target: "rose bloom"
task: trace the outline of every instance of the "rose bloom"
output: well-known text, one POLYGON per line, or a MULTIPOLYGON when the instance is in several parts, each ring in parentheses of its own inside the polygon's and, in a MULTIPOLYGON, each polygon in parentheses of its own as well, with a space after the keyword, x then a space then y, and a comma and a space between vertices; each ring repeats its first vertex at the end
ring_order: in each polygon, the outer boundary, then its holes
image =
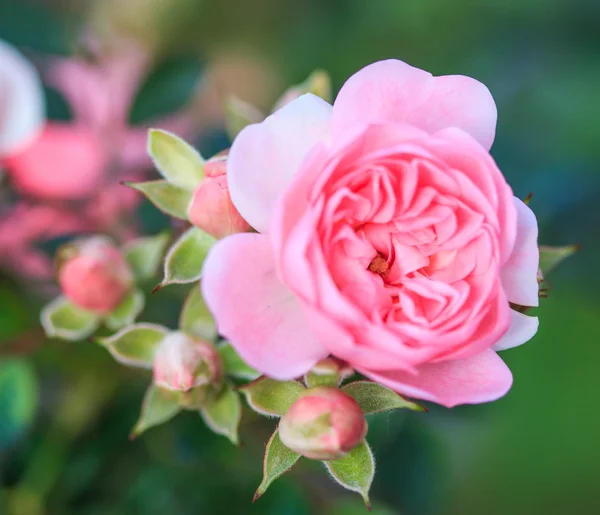
POLYGON ((494 139, 497 111, 489 90, 476 80, 461 76, 436 77, 397 60, 374 63, 351 77, 342 88, 333 106, 310 94, 298 98, 263 121, 242 131, 231 148, 228 166, 229 189, 236 209, 259 233, 233 235, 217 243, 204 265, 203 292, 220 330, 249 364, 275 379, 290 379, 304 373, 328 354, 346 361, 360 373, 405 395, 449 406, 490 401, 505 395, 512 383, 512 374, 496 352, 525 343, 537 332, 538 320, 515 311, 509 305, 538 306, 538 257, 536 216, 514 195, 488 151, 494 139))

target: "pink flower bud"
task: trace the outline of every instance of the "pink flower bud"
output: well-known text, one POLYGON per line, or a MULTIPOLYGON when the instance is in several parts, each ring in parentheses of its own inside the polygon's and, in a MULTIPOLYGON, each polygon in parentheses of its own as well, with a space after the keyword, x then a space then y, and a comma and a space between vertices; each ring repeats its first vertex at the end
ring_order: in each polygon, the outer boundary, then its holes
POLYGON ((107 158, 101 143, 91 131, 81 126, 55 123, 49 123, 38 137, 20 151, 6 158, 4 162, 15 189, 24 194, 44 199, 67 200, 83 199, 95 193, 106 168, 107 158))
POLYGON ((219 354, 213 345, 200 339, 192 337, 182 332, 172 332, 167 335, 160 345, 154 359, 153 373, 154 383, 161 387, 178 391, 188 391, 197 387, 220 382, 222 373, 219 354))
POLYGON ((281 441, 289 448, 310 459, 327 460, 340 459, 360 443, 366 435, 368 426, 364 416, 357 402, 350 396, 341 390, 330 387, 316 387, 305 392, 295 401, 289 410, 281 420, 279 430, 281 441))
POLYGON ((84 309, 101 313, 108 313, 114 310, 131 288, 133 284, 133 274, 128 264, 118 249, 106 237, 98 236, 76 242, 63 248, 59 255, 60 266, 58 279, 64 295, 76 305, 84 309))
POLYGON ((226 171, 227 161, 227 152, 218 154, 205 163, 205 178, 196 189, 191 203, 188 209, 188 215, 190 222, 216 238, 221 238, 236 233, 249 231, 251 227, 241 216, 232 202, 228 188, 226 171))

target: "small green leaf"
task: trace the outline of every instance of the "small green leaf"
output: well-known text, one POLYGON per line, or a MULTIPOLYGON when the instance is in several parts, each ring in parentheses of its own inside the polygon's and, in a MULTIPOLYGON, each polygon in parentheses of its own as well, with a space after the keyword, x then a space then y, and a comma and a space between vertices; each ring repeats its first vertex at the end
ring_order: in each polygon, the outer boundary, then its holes
POLYGON ((367 507, 370 509, 369 490, 373 480, 375 469, 375 465, 373 455, 368 444, 364 441, 360 444, 344 457, 338 460, 328 461, 323 462, 325 466, 335 481, 348 490, 359 493, 362 497, 367 507))
POLYGON ((152 158, 156 167, 163 177, 172 184, 192 192, 204 177, 204 160, 194 148, 182 139, 172 133, 158 129, 150 129, 148 133, 148 152, 152 158))
POLYGON ((168 332, 168 329, 160 325, 145 323, 140 323, 126 327, 117 333, 107 338, 98 338, 98 343, 106 347, 115 359, 119 362, 128 366, 151 369, 155 353, 158 347, 168 332))
POLYGON ((200 279, 204 261, 211 247, 216 242, 215 238, 197 228, 193 227, 184 233, 174 244, 168 252, 165 260, 163 285, 174 284, 180 284, 194 282, 200 279))
POLYGON ((133 271, 137 281, 143 281, 152 278, 156 273, 161 263, 169 237, 168 233, 162 233, 155 236, 139 238, 133 240, 125 245, 123 249, 124 255, 126 259, 133 271))
POLYGON ((276 429, 266 446, 263 464, 263 478, 253 498, 253 503, 257 500, 266 492, 268 488, 273 482, 291 469, 299 459, 301 455, 288 448, 281 442, 278 429, 276 429))
POLYGON ((332 95, 331 80, 329 74, 323 70, 314 70, 305 81, 290 88, 280 97, 273 108, 273 112, 278 110, 290 101, 298 97, 307 93, 310 93, 319 97, 329 103, 332 103, 332 95))
POLYGON ((212 341, 216 338, 217 332, 215 322, 205 303, 198 285, 194 285, 185 301, 180 315, 179 326, 182 330, 199 336, 204 339, 212 341))
POLYGON ((263 121, 264 117, 263 113, 251 104, 240 99, 234 96, 231 96, 226 99, 224 106, 224 113, 226 130, 232 142, 242 129, 249 125, 263 121))
POLYGON ((145 304, 145 297, 143 292, 138 289, 133 289, 112 313, 105 318, 104 322, 107 327, 112 330, 118 330, 128 325, 132 324, 143 309, 145 304))
POLYGON ((568 245, 559 247, 541 246, 539 247, 540 257, 540 262, 539 266, 544 276, 550 272, 564 260, 578 251, 580 247, 577 245, 568 245))
POLYGON ((225 374, 231 376, 242 379, 255 380, 260 376, 260 373, 255 370, 245 363, 228 341, 218 346, 218 351, 221 357, 225 374))
POLYGON ((152 384, 147 391, 142 406, 141 416, 132 431, 130 438, 132 439, 138 436, 148 429, 166 422, 172 418, 181 411, 181 402, 182 396, 181 392, 173 391, 156 386, 152 384))
POLYGON ((279 417, 284 415, 298 397, 305 389, 303 385, 296 381, 278 381, 263 376, 248 384, 239 389, 246 397, 248 403, 253 410, 261 414, 268 416, 275 416, 279 417))
POLYGON ((79 341, 91 335, 98 327, 100 322, 100 318, 97 314, 84 310, 73 305, 64 297, 58 297, 43 308, 40 315, 41 323, 48 337, 57 338, 72 341, 79 341))
POLYGON ((139 183, 127 182, 126 185, 144 194, 150 202, 151 202, 160 210, 169 215, 180 219, 187 220, 187 213, 188 207, 192 201, 193 193, 170 183, 165 180, 158 180, 139 183))
POLYGON ((10 359, 0 363, 0 450, 9 447, 14 441, 33 421, 38 403, 38 388, 36 376, 32 367, 27 361, 20 359, 10 359))
POLYGON ((404 398, 387 387, 368 381, 356 381, 342 387, 342 391, 352 396, 357 402, 365 415, 379 413, 402 408, 407 408, 416 411, 426 411, 426 409, 418 404, 404 398))
POLYGON ((242 413, 242 409, 240 399, 238 394, 229 384, 225 384, 223 388, 216 398, 208 402, 200 409, 200 413, 204 421, 211 430, 218 434, 225 435, 233 444, 238 445, 238 429, 242 413))

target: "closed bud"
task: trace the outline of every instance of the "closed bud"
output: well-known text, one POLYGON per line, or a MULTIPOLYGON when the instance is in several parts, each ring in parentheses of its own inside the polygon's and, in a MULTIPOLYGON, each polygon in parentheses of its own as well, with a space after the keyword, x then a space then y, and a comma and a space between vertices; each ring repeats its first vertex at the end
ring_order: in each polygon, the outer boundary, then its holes
POLYGON ((219 239, 235 233, 250 231, 251 227, 242 217, 233 203, 228 188, 226 171, 227 163, 227 152, 216 155, 205 163, 205 172, 206 176, 196 189, 191 203, 188 209, 188 217, 191 223, 214 237, 219 239))
POLYGON ((155 355, 153 366, 153 376, 155 385, 172 390, 185 392, 201 386, 220 383, 222 376, 222 371, 219 354, 213 344, 191 336, 183 332, 172 332, 167 335, 161 343, 155 355))
POLYGON ((317 387, 308 390, 301 394, 281 420, 279 427, 280 439, 290 449, 310 459, 323 460, 333 460, 341 458, 363 441, 369 427, 359 405, 351 396, 336 388, 330 387, 317 387))
POLYGON ((131 269, 118 248, 113 245, 109 239, 100 236, 77 241, 64 247, 59 251, 58 258, 59 269, 58 280, 64 295, 75 305, 83 309, 100 313, 109 313, 115 309, 130 290, 134 281, 131 269))

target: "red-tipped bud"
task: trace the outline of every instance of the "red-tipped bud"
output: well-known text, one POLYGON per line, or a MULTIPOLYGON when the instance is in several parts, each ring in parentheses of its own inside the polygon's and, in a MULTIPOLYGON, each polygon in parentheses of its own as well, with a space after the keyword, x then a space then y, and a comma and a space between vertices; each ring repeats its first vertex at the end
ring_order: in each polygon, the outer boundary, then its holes
POLYGON ((330 387, 316 387, 301 394, 281 420, 279 430, 281 440, 287 447, 308 458, 320 460, 334 460, 343 457, 363 440, 367 432, 368 425, 359 405, 351 396, 336 388, 330 387))
POLYGON ((222 377, 222 371, 219 353, 212 344, 190 336, 182 332, 172 332, 167 335, 161 343, 154 358, 153 371, 154 382, 157 386, 176 391, 187 391, 200 386, 219 383, 222 377))
POLYGON ((78 307, 100 313, 109 313, 115 309, 132 287, 133 283, 133 274, 128 264, 118 249, 105 237, 99 236, 81 240, 62 248, 59 254, 59 283, 65 296, 78 307))
POLYGON ((191 203, 188 209, 188 217, 191 223, 218 239, 236 233, 249 231, 251 228, 238 212, 232 201, 228 188, 226 171, 227 161, 227 152, 216 155, 205 163, 205 178, 196 189, 191 203))

